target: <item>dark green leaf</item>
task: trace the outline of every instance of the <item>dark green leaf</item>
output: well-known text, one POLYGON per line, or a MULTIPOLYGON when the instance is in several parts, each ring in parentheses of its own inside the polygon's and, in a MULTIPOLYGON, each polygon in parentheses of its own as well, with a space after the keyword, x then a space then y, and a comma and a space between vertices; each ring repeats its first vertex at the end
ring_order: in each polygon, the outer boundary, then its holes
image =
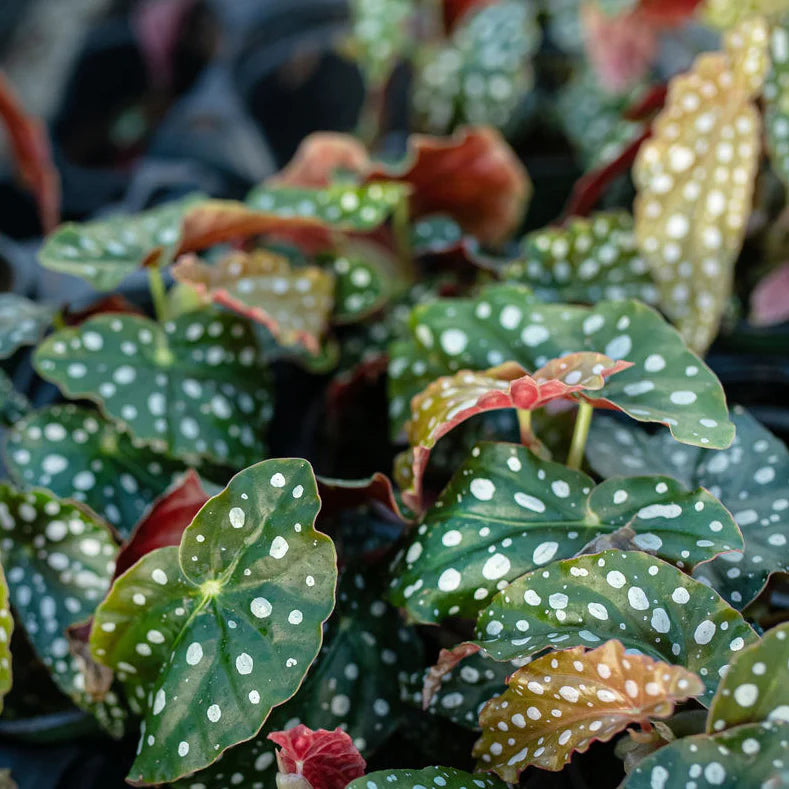
POLYGON ((724 551, 742 549, 742 538, 728 511, 703 488, 690 493, 670 477, 659 476, 610 479, 598 486, 586 474, 540 458, 522 446, 502 443, 479 443, 456 473, 433 507, 426 514, 406 550, 392 584, 391 599, 418 621, 435 622, 452 615, 473 616, 495 592, 525 573, 554 560, 572 557, 598 535, 608 534, 628 525, 633 529, 635 546, 688 569, 724 551))
POLYGON ((496 659, 510 659, 535 653, 543 649, 598 645, 602 641, 614 639, 657 659, 684 666, 700 676, 706 687, 705 704, 709 703, 728 662, 736 652, 756 640, 755 633, 738 612, 731 608, 713 591, 665 562, 640 552, 608 551, 557 562, 523 576, 499 593, 477 619, 477 637, 481 646, 496 659))
POLYGON ((182 237, 182 221, 188 208, 194 205, 201 198, 193 195, 184 199, 166 204, 133 216, 117 216, 80 224, 70 223, 63 224, 47 238, 39 256, 42 266, 81 277, 86 280, 98 290, 114 290, 127 276, 143 266, 165 266, 171 261, 179 247, 182 237))
POLYGON ((742 789, 746 787, 781 787, 787 785, 786 765, 789 754, 789 726, 782 724, 757 724, 741 726, 715 736, 703 735, 682 738, 660 749, 640 763, 623 784, 623 789, 671 789, 692 784, 700 789, 711 787, 723 789, 742 789))
POLYGON ((657 292, 645 262, 639 253, 635 243, 632 217, 625 211, 600 212, 589 218, 574 217, 563 227, 535 231, 523 238, 519 258, 503 266, 501 273, 503 279, 521 282, 530 286, 541 300, 593 304, 605 299, 613 300, 635 298, 653 305, 657 303, 657 292))
POLYGON ((593 422, 587 447, 587 456, 594 469, 603 476, 648 473, 669 474, 688 486, 704 486, 728 508, 741 529, 745 543, 744 554, 728 554, 697 568, 693 575, 710 584, 735 607, 742 609, 758 595, 772 572, 789 572, 789 449, 742 408, 733 407, 732 418, 737 432, 733 445, 725 451, 715 452, 680 446, 665 434, 650 436, 638 429, 602 417, 593 422))
POLYGON ((96 613, 90 642, 94 655, 130 684, 149 690, 139 753, 130 771, 130 780, 157 783, 171 781, 209 765, 228 747, 255 736, 271 710, 295 693, 321 645, 323 622, 333 609, 337 559, 330 539, 314 530, 319 501, 314 476, 306 460, 267 460, 238 473, 223 492, 208 501, 183 534, 180 547, 164 547, 147 554, 116 581, 96 613))
POLYGON ((207 457, 220 463, 239 465, 253 462, 264 454, 262 435, 271 414, 271 400, 266 373, 257 366, 258 347, 248 320, 210 309, 192 312, 161 325, 146 318, 126 315, 98 316, 73 329, 62 330, 49 337, 37 350, 34 364, 41 375, 57 384, 68 397, 86 397, 98 403, 105 413, 139 439, 157 449, 192 462, 207 457))
POLYGON ((37 344, 50 324, 53 315, 55 311, 53 307, 38 304, 28 299, 13 293, 1 293, 0 298, 0 360, 9 357, 19 348, 25 345, 33 345, 37 344))
POLYGON ((346 789, 422 789, 438 787, 445 789, 505 789, 506 785, 494 776, 483 773, 472 774, 449 767, 429 767, 421 770, 400 769, 386 770, 370 773, 351 782, 346 789))
POLYGON ((707 726, 707 732, 716 732, 743 724, 770 721, 785 722, 789 720, 789 624, 784 624, 766 632, 760 640, 737 654, 729 665, 710 707, 707 726))
POLYGON ((107 519, 125 538, 157 496, 168 487, 176 473, 184 469, 182 464, 134 444, 129 436, 91 409, 70 405, 48 407, 33 413, 16 423, 8 434, 4 452, 5 461, 14 479, 24 485, 43 485, 60 497, 71 498, 84 503, 107 519))
POLYGON ((665 423, 678 441, 718 449, 730 445, 735 429, 730 422, 721 385, 706 365, 686 347, 677 333, 653 309, 634 301, 602 302, 592 308, 538 304, 529 290, 512 284, 487 287, 476 299, 441 299, 413 310, 411 317, 412 341, 393 348, 389 370, 392 417, 399 422, 411 397, 423 389, 427 375, 430 379, 465 368, 486 369, 512 359, 531 371, 551 360, 571 352, 594 351, 635 363, 633 367, 612 377, 597 397, 640 421, 665 423))
POLYGON ((9 376, 2 370, 0 370, 0 424, 7 426, 13 426, 30 410, 31 406, 29 402, 25 396, 15 390, 13 382, 9 376))
POLYGON ((5 484, 0 484, 0 526, 3 536, 0 542, 0 558, 8 581, 11 604, 32 645, 50 671, 57 686, 76 703, 94 714, 101 725, 115 735, 122 734, 125 714, 113 692, 108 693, 102 702, 94 702, 87 693, 78 661, 70 652, 65 632, 67 627, 90 617, 110 586, 117 547, 108 527, 94 515, 76 504, 58 499, 42 488, 23 493, 5 484))

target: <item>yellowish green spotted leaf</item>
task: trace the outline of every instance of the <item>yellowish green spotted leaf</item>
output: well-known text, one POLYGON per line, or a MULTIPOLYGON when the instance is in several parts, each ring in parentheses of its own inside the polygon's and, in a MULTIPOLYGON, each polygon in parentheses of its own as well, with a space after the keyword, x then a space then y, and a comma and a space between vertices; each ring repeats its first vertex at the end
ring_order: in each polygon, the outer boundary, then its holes
POLYGON ((9 590, 2 566, 0 564, 0 710, 2 712, 3 698, 10 689, 12 684, 12 666, 10 644, 14 626, 14 622, 10 610, 9 590))

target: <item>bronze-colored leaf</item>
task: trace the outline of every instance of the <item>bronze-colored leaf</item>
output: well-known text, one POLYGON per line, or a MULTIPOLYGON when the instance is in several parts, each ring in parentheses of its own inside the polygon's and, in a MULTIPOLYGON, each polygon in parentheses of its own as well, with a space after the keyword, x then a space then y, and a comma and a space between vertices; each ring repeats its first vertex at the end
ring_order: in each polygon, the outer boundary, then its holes
POLYGON ((666 718, 672 714, 675 704, 704 692, 704 685, 698 676, 682 667, 667 664, 640 654, 627 654, 619 641, 611 640, 596 649, 586 652, 582 646, 548 654, 524 666, 510 677, 507 690, 484 707, 479 717, 483 732, 474 749, 480 768, 495 772, 507 782, 517 782, 519 774, 528 766, 533 765, 557 772, 568 762, 574 752, 584 752, 594 740, 607 741, 631 724, 648 722, 650 718, 666 718))
POLYGON ((266 326, 283 346, 302 345, 313 353, 319 353, 321 336, 326 332, 333 303, 334 281, 332 274, 316 266, 293 267, 285 257, 263 250, 258 250, 252 253, 233 252, 214 264, 204 263, 194 256, 183 257, 173 268, 173 275, 179 281, 192 287, 204 301, 217 303, 266 326))
POLYGON ((369 165, 368 153, 364 146, 352 135, 335 132, 317 132, 307 136, 301 143, 289 163, 278 173, 266 182, 269 185, 315 188, 328 187, 337 171, 358 174, 365 173, 369 165))
POLYGON ((740 252, 751 207, 754 182, 760 151, 761 120, 753 99, 764 81, 767 65, 768 30, 765 21, 757 18, 746 22, 726 36, 726 52, 700 55, 689 72, 675 77, 670 84, 666 105, 655 121, 652 138, 641 147, 633 172, 638 192, 635 206, 636 236, 659 286, 662 309, 677 325, 690 347, 702 352, 712 343, 731 290, 734 264, 740 252))

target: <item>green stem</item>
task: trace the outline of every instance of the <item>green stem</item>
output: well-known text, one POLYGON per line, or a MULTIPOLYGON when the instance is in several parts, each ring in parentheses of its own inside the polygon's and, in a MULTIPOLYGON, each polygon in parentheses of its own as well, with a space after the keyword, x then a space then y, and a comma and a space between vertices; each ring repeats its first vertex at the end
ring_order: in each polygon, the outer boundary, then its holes
POLYGON ((532 411, 525 409, 517 409, 516 411, 520 432, 521 443, 526 447, 530 447, 534 441, 534 437, 532 431, 532 411))
POLYGON ((66 328, 66 323, 64 318, 63 309, 61 309, 54 313, 52 320, 52 325, 54 329, 59 330, 66 328))
POLYGON ((583 459, 585 449, 594 409, 592 405, 584 401, 581 401, 578 408, 570 450, 567 461, 567 467, 575 469, 580 469, 583 459))
POLYGON ((410 228, 409 201, 407 195, 395 206, 392 215, 392 230, 394 235, 397 252, 406 273, 413 282, 416 278, 416 272, 413 259, 410 240, 410 228))
POLYGON ((356 135, 368 149, 372 149, 380 136, 385 105, 386 87, 386 79, 381 83, 367 83, 365 97, 358 121, 356 135))
POLYGON ((157 320, 161 322, 166 321, 169 311, 166 290, 161 270, 155 265, 148 268, 149 280, 149 287, 153 302, 157 320))

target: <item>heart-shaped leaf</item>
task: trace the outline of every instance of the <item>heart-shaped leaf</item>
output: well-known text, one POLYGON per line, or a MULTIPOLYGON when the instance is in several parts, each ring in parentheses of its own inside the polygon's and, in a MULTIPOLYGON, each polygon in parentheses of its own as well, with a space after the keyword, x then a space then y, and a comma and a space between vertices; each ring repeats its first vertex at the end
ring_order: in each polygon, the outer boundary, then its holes
POLYGON ((699 787, 719 787, 723 789, 740 789, 747 786, 757 787, 779 787, 785 783, 785 765, 789 752, 789 726, 775 723, 741 726, 714 736, 700 735, 682 738, 663 747, 639 763, 623 784, 623 789, 668 789, 693 783, 699 787))
POLYGON ((117 578, 146 554, 160 547, 180 545, 182 534, 209 498, 202 486, 199 476, 191 468, 185 475, 153 503, 140 522, 136 524, 127 541, 121 548, 118 554, 113 578, 117 578))
POLYGON ((773 722, 789 722, 789 688, 786 683, 789 672, 789 624, 784 624, 766 632, 759 641, 738 653, 730 663, 710 706, 706 730, 711 733, 748 723, 773 722))
POLYGON ((695 674, 681 667, 670 665, 643 655, 625 653, 625 648, 619 641, 612 640, 589 652, 580 647, 551 653, 536 659, 509 677, 507 691, 489 702, 479 715, 483 733, 473 749, 482 769, 491 770, 506 781, 514 783, 528 766, 557 771, 562 769, 575 752, 585 752, 595 739, 606 742, 631 724, 672 716, 675 704, 704 692, 704 684, 695 674))
POLYGON ((200 196, 191 195, 183 199, 168 203, 133 216, 114 216, 81 224, 65 223, 47 237, 39 255, 40 263, 47 268, 81 277, 86 280, 98 290, 114 290, 127 276, 143 266, 165 266, 172 260, 180 246, 182 238, 182 222, 186 211, 200 200, 200 196))
POLYGON ((639 421, 666 423, 677 441, 719 449, 730 445, 735 429, 729 420, 722 387, 707 366, 685 346, 678 334, 652 309, 635 301, 602 302, 591 308, 535 303, 529 290, 512 284, 487 287, 476 299, 442 299, 414 308, 410 320, 412 342, 393 347, 389 370, 392 414, 399 424, 406 403, 425 386, 425 375, 431 379, 466 367, 483 370, 511 359, 532 370, 550 360, 572 352, 595 351, 634 363, 632 367, 612 377, 600 391, 596 403, 621 410, 639 421))
POLYGON ((139 754, 130 770, 130 779, 152 783, 168 782, 209 765, 227 748, 255 735, 271 710, 294 694, 320 647, 323 622, 333 609, 337 559, 330 539, 313 529, 320 502, 312 471, 306 460, 267 460, 238 473, 223 492, 209 500, 183 534, 180 547, 163 547, 147 554, 113 584, 112 590, 95 614, 90 648, 98 659, 115 670, 119 677, 149 690, 139 754))
POLYGON ((408 193, 408 187, 399 183, 383 181, 365 185, 337 183, 321 189, 314 189, 265 185, 254 188, 246 198, 248 205, 259 211, 283 217, 298 217, 318 220, 332 228, 345 231, 370 231, 381 225, 405 199, 408 193))
POLYGON ((339 728, 329 732, 325 729, 313 730, 301 724, 289 730, 270 733, 267 738, 279 746, 276 756, 279 774, 303 776, 311 789, 344 789, 351 780, 364 775, 366 763, 348 734, 339 728))
POLYGON ((220 463, 244 464, 258 459, 264 452, 262 438, 272 408, 266 373, 256 365, 259 348, 248 320, 210 309, 187 313, 162 325, 148 319, 129 315, 98 316, 73 329, 64 329, 50 336, 38 348, 33 362, 42 376, 56 383, 68 397, 88 397, 136 438, 189 461, 207 457, 220 463))
POLYGON ((573 217, 564 227, 539 230, 528 235, 522 240, 519 257, 505 266, 501 272, 503 279, 521 282, 530 286, 541 300, 594 304, 604 299, 617 299, 636 298, 648 304, 657 303, 657 292, 645 261, 638 251, 633 234, 633 222, 629 213, 623 211, 600 212, 589 218, 573 217))
POLYGON ((168 486, 174 474, 183 470, 183 465, 143 447, 136 446, 128 436, 93 410, 69 404, 49 407, 33 413, 16 423, 8 434, 4 451, 4 460, 13 478, 22 485, 44 485, 61 498, 71 498, 84 503, 106 519, 126 537, 155 497, 168 486))
POLYGON ((415 7, 413 0, 389 0, 382 2, 375 0, 353 0, 350 5, 352 30, 351 46, 354 57, 372 90, 382 90, 399 58, 411 47, 413 41, 411 29, 415 7))
POLYGON ((690 492, 669 476, 611 478, 597 487, 588 475, 542 459, 522 446, 503 443, 481 443, 476 446, 417 528, 399 564, 390 593, 392 600, 420 622, 437 622, 451 615, 473 616, 495 592, 524 574, 554 560, 572 557, 597 536, 630 526, 635 546, 688 569, 725 551, 742 549, 742 536, 728 511, 703 488, 690 492))
POLYGON ((530 376, 518 363, 508 362, 480 373, 469 370, 461 370, 453 375, 437 379, 411 401, 411 419, 406 425, 406 432, 411 449, 410 460, 410 487, 402 493, 405 503, 415 511, 421 510, 422 480, 432 449, 440 438, 465 421, 478 414, 501 409, 536 410, 557 399, 568 398, 575 393, 599 390, 605 385, 606 378, 630 366, 627 362, 617 362, 600 353, 582 352, 551 360, 530 376))
MULTIPOLYGON (((234 776, 235 785, 267 786, 274 782, 275 747, 267 737, 269 732, 291 728, 302 722, 311 728, 341 728, 351 736, 356 747, 366 756, 374 753, 399 725, 402 713, 400 678, 423 664, 421 642, 413 629, 403 626, 396 611, 381 600, 376 587, 359 574, 349 572, 344 575, 339 587, 337 609, 328 624, 323 647, 298 693, 290 700, 274 710, 257 737, 230 750, 221 759, 199 774, 199 781, 208 789, 227 787, 228 776, 234 776)), ((194 781, 187 779, 177 786, 190 787, 194 781)))
POLYGON ((494 776, 482 773, 471 774, 451 767, 430 767, 419 770, 405 769, 391 769, 370 773, 349 783, 347 789, 425 789, 425 787, 443 787, 443 789, 505 789, 505 784, 494 776))
POLYGON ((3 698, 12 686, 12 666, 10 645, 14 627, 14 621, 10 611, 9 590, 2 565, 0 565, 0 713, 3 706, 3 698))
POLYGON ((731 608, 712 590, 663 561, 640 552, 606 551, 557 562, 523 576, 499 593, 477 619, 477 637, 481 646, 496 659, 509 659, 534 653, 547 648, 594 645, 612 638, 657 659, 684 666, 701 677, 706 689, 702 703, 709 704, 724 669, 733 654, 757 639, 755 633, 738 612, 731 608))
POLYGON ((88 618, 109 588, 117 547, 108 527, 93 514, 77 505, 57 498, 43 489, 22 492, 0 482, 0 525, 3 535, 0 545, 0 557, 8 583, 11 604, 32 645, 50 672, 59 689, 81 707, 93 713, 101 725, 116 737, 123 732, 125 713, 114 693, 107 693, 103 702, 94 702, 86 691, 78 660, 70 653, 66 633, 67 628, 88 618))
POLYGON ((382 179, 402 181, 411 187, 410 215, 414 217, 442 213, 452 217, 465 230, 484 242, 496 244, 506 239, 520 224, 532 192, 532 186, 527 172, 502 135, 493 128, 483 127, 466 127, 448 138, 415 135, 409 138, 409 152, 402 165, 394 167, 379 165, 372 167, 367 177, 374 180, 382 179))
POLYGON ((22 346, 37 344, 50 324, 55 310, 51 306, 38 304, 28 299, 13 293, 0 293, 0 359, 4 359, 10 356, 22 346))
POLYGON ((603 476, 642 473, 669 474, 688 486, 704 486, 729 509, 742 532, 745 545, 743 554, 727 554, 697 568, 693 575, 708 583, 736 608, 742 609, 758 595, 772 572, 789 572, 789 449, 741 407, 734 407, 731 415, 737 431, 734 442, 728 450, 717 452, 679 446, 666 435, 649 436, 639 429, 619 425, 607 418, 593 421, 588 446, 588 457, 595 470, 603 476))
POLYGON ((789 33, 787 26, 789 19, 785 19, 782 24, 773 27, 770 34, 770 56, 771 64, 764 87, 765 110, 764 117, 767 144, 772 164, 785 183, 789 183, 789 33))
POLYGON ((432 131, 442 132, 461 121, 503 127, 510 122, 533 85, 533 73, 530 58, 540 46, 541 34, 534 5, 513 0, 501 0, 464 15, 447 44, 426 49, 418 63, 417 81, 414 87, 413 103, 425 126, 432 131))
POLYGON ((287 346, 301 344, 314 354, 319 352, 321 338, 327 329, 333 301, 334 281, 330 274, 315 266, 293 267, 285 257, 263 250, 251 253, 233 252, 213 264, 207 264, 192 256, 182 258, 173 268, 173 277, 197 291, 203 302, 219 304, 266 326, 280 344, 287 346))
POLYGON ((760 155, 761 120, 752 98, 759 94, 768 64, 767 52, 768 30, 765 21, 757 16, 726 36, 726 53, 702 54, 697 58, 691 71, 671 79, 666 105, 653 124, 653 134, 641 148, 633 172, 638 193, 635 205, 636 237, 659 287, 661 307, 676 324, 691 348, 703 353, 715 338, 732 285, 734 264, 740 251, 752 205, 753 186, 760 155))

